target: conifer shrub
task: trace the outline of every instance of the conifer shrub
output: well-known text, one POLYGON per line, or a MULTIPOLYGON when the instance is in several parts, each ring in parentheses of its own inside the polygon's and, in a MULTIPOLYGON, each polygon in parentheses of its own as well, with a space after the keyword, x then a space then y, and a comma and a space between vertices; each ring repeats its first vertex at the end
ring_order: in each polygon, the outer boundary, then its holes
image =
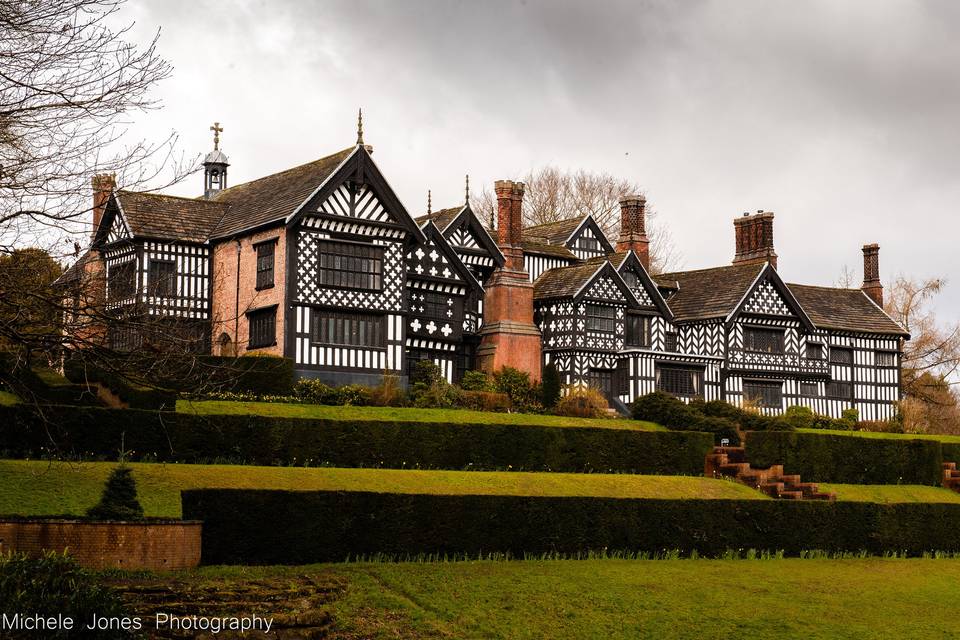
MULTIPOLYGON (((126 614, 122 599, 111 589, 98 583, 95 574, 81 567, 67 555, 48 551, 39 557, 29 557, 24 554, 0 554, 0 612, 9 616, 20 614, 69 617, 75 621, 73 630, 45 630, 42 637, 54 639, 80 637, 88 637, 109 640, 134 637, 131 632, 120 630, 96 630, 88 634, 77 630, 95 615, 104 618, 123 618, 126 614)), ((37 631, 5 630, 1 637, 15 640, 40 637, 37 631)))
POLYGON ((601 392, 589 387, 577 386, 569 389, 565 395, 556 403, 555 412, 558 415, 571 417, 594 418, 603 416, 608 407, 608 402, 601 392))
POLYGON ((687 431, 700 431, 714 434, 716 443, 726 440, 731 444, 740 443, 736 424, 728 415, 738 416, 740 414, 711 403, 695 402, 688 404, 671 395, 661 392, 653 392, 637 399, 632 406, 632 415, 634 419, 655 422, 672 430, 687 431), (712 415, 705 414, 704 410, 710 410, 712 415), (704 406, 708 404, 712 406, 708 409, 704 406))
POLYGON ((143 508, 138 501, 136 483, 132 475, 132 468, 121 465, 112 470, 98 504, 88 510, 87 515, 90 519, 101 520, 142 520, 144 516, 143 508))
POLYGON ((475 391, 486 392, 493 391, 493 387, 491 379, 485 372, 481 371, 470 370, 464 372, 463 377, 460 383, 460 387, 465 391, 475 391))
POLYGON ((561 381, 559 373, 555 365, 551 362, 546 365, 543 369, 542 389, 543 401, 543 406, 548 409, 555 407, 561 398, 561 381))
POLYGON ((542 396, 540 387, 532 384, 528 373, 512 367, 505 366, 493 373, 493 385, 496 392, 508 395, 515 410, 528 413, 538 413, 543 411, 542 396))

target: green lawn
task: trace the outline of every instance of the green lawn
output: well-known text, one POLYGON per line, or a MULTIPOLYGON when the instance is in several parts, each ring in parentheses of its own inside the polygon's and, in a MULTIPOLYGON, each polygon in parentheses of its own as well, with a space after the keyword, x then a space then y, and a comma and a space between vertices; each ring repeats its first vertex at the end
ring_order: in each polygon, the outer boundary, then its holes
POLYGON ((938 639, 956 636, 960 622, 960 559, 890 559, 870 558, 850 560, 595 560, 319 565, 296 567, 207 567, 191 573, 165 574, 152 579, 164 592, 208 594, 225 591, 231 600, 253 588, 290 593, 290 597, 267 598, 251 611, 297 613, 313 608, 332 614, 332 629, 327 637, 338 639, 374 638, 633 639, 734 639, 769 640, 800 639, 938 639), (317 603, 303 606, 305 592, 319 595, 317 603))
POLYGON ((918 485, 863 485, 818 483, 821 491, 837 493, 837 500, 849 501, 889 503, 920 502, 953 503, 960 503, 960 493, 938 487, 918 485))
MULTIPOLYGON (((639 498, 768 499, 757 491, 733 482, 702 477, 507 472, 482 472, 240 466, 225 465, 178 465, 133 463, 141 503, 148 516, 180 517, 180 490, 194 488, 247 488, 301 490, 341 490, 403 493, 612 497, 639 498)), ((0 460, 0 514, 36 515, 81 514, 96 503, 113 463, 78 463, 8 460, 0 460)))
POLYGON ((458 409, 433 409, 413 408, 336 406, 280 403, 223 401, 195 401, 181 400, 176 404, 179 412, 202 414, 252 414, 278 417, 301 418, 315 418, 348 421, 354 420, 381 421, 458 423, 463 424, 497 424, 562 427, 592 427, 652 431, 664 431, 663 427, 650 422, 622 419, 593 419, 534 414, 482 412, 458 409))
POLYGON ((901 434, 865 431, 851 431, 820 429, 799 429, 796 431, 804 433, 837 435, 876 439, 926 439, 952 443, 960 443, 960 436, 952 435, 901 434))
POLYGON ((15 394, 5 391, 0 390, 0 406, 11 406, 16 404, 20 402, 20 400, 15 394))

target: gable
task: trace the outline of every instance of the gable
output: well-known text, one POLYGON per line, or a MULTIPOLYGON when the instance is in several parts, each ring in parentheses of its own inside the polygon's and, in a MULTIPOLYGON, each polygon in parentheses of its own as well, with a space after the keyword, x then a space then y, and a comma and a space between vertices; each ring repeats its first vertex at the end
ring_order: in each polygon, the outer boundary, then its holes
MULTIPOLYGON (((305 215, 347 224, 350 228, 346 231, 355 233, 366 227, 377 227, 382 230, 405 231, 422 243, 425 239, 423 233, 400 202, 364 147, 358 147, 355 152, 344 161, 287 219, 287 224, 293 224, 305 215)), ((382 233, 379 235, 396 235, 389 233, 382 233)))
POLYGON ((470 225, 461 224, 449 235, 448 240, 452 246, 461 248, 481 249, 480 245, 476 237, 468 226, 470 225))
POLYGON ((586 299, 627 303, 628 299, 623 290, 623 285, 622 280, 618 283, 612 275, 606 274, 595 279, 587 288, 583 295, 586 299))
POLYGON ((127 241, 132 239, 132 235, 122 213, 118 202, 115 196, 112 195, 105 208, 104 214, 94 240, 93 245, 107 245, 123 241, 127 241))
POLYGON ((423 229, 426 241, 408 250, 406 257, 408 277, 414 278, 443 280, 460 284, 464 289, 464 293, 472 289, 481 287, 454 250, 449 245, 434 223, 430 222, 423 229))
POLYGON ((639 271, 634 266, 626 266, 621 269, 621 275, 630 288, 637 300, 640 306, 653 307, 654 304, 644 285, 639 271), (633 282, 637 283, 631 286, 633 282))
POLYGON ((795 318, 800 321, 808 332, 814 331, 814 325, 793 294, 787 287, 773 267, 766 264, 753 283, 743 296, 740 302, 727 318, 728 324, 741 314, 746 314, 784 318, 795 318))
POLYGON ((583 220, 579 227, 573 232, 564 244, 572 252, 580 259, 585 259, 606 254, 613 251, 613 247, 605 236, 593 217, 588 215, 583 220))
POLYGON ((497 245, 469 207, 465 206, 458 214, 456 218, 443 230, 443 235, 451 246, 455 248, 462 261, 468 265, 489 268, 502 267, 505 262, 505 258, 497 245))
POLYGON ((764 315, 791 316, 793 315, 788 305, 775 286, 770 281, 763 281, 757 286, 752 295, 748 297, 743 306, 743 312, 764 315))
POLYGON ((631 250, 626 253, 619 266, 618 271, 633 294, 641 307, 651 307, 657 309, 664 317, 670 321, 674 319, 672 311, 655 283, 646 271, 636 254, 631 250), (634 279, 627 274, 635 274, 634 279))

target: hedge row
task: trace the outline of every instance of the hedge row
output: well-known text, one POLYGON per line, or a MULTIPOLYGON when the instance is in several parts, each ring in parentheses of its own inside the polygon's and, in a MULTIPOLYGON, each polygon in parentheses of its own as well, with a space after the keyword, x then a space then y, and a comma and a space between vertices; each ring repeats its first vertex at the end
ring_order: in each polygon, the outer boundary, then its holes
POLYGON ((122 442, 130 461, 149 460, 189 463, 228 462, 241 464, 403 468, 548 470, 562 472, 618 472, 673 475, 700 475, 712 442, 711 434, 535 426, 296 419, 249 415, 201 415, 121 409, 46 407, 41 417, 25 406, 0 407, 0 455, 20 458, 56 455, 83 458, 115 459, 122 442))
POLYGON ((156 372, 157 378, 155 382, 160 386, 183 392, 193 392, 199 389, 207 389, 237 392, 249 392, 265 395, 292 395, 294 380, 294 364, 291 358, 267 356, 248 356, 234 358, 206 355, 166 358, 163 362, 163 370, 156 372))
POLYGON ((149 409, 173 411, 176 407, 177 393, 173 391, 149 387, 137 384, 115 373, 94 366, 90 366, 77 359, 67 359, 64 364, 65 376, 71 381, 78 384, 99 383, 108 388, 122 400, 132 407, 140 409, 149 409))
POLYGON ((749 432, 746 437, 746 456, 754 466, 765 467, 781 463, 789 473, 800 474, 804 481, 853 484, 903 484, 940 485, 942 477, 942 462, 960 453, 960 446, 927 439, 867 438, 856 436, 794 432, 749 432))
POLYGON ((101 404, 96 395, 87 385, 73 383, 54 370, 42 367, 33 368, 15 353, 8 351, 0 351, 0 379, 7 383, 11 389, 25 400, 34 400, 46 403, 95 406, 101 404))
POLYGON ((573 553, 594 550, 657 551, 677 549, 715 556, 729 549, 781 550, 792 555, 807 550, 889 552, 960 551, 960 505, 920 503, 882 505, 877 503, 710 500, 673 500, 564 497, 412 495, 354 492, 308 492, 200 489, 182 492, 183 518, 203 520, 202 559, 207 564, 300 564, 335 561, 367 554, 478 553, 573 553))

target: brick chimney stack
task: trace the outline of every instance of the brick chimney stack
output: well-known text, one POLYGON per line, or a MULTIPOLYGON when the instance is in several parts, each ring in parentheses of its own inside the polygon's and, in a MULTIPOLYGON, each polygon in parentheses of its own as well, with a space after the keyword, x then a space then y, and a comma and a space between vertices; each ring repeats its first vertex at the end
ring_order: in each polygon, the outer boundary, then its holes
POLYGON ((867 244, 862 247, 863 257, 863 282, 861 286, 862 291, 878 305, 882 308, 884 304, 883 289, 879 274, 879 244, 867 244))
POLYGON ((115 174, 99 174, 92 177, 91 182, 93 191, 92 224, 91 241, 94 239, 103 217, 106 206, 112 193, 116 186, 115 174))
POLYGON ((627 195, 619 199, 621 210, 621 230, 616 247, 616 251, 627 251, 632 250, 637 254, 645 269, 649 270, 649 240, 645 230, 645 209, 646 199, 641 195, 627 195))
POLYGON ((522 241, 522 204, 525 187, 524 183, 507 180, 500 180, 495 182, 495 191, 497 198, 497 211, 498 221, 497 234, 498 244, 507 259, 506 269, 519 271, 523 269, 522 241))
POLYGON ((759 211, 753 215, 746 213, 742 216, 734 219, 736 246, 736 253, 732 264, 753 264, 770 262, 775 269, 777 265, 777 255, 774 249, 773 231, 774 213, 759 211))

